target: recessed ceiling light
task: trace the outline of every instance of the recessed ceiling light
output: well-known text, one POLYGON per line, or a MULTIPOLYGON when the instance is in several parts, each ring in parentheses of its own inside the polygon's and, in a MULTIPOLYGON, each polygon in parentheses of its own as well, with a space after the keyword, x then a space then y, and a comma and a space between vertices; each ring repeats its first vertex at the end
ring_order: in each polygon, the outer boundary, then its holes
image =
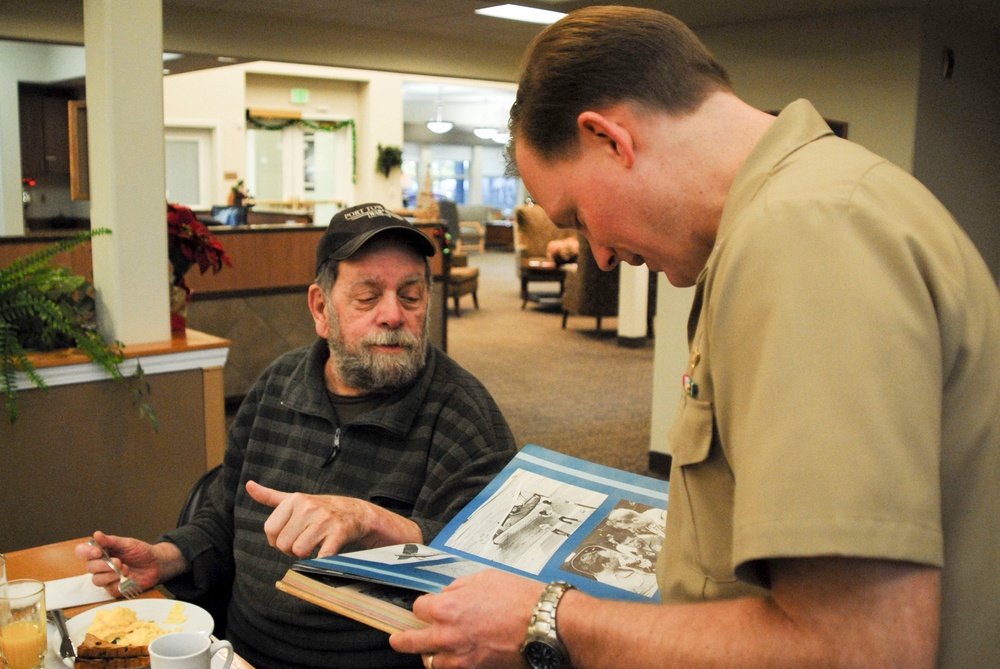
POLYGON ((566 14, 559 12, 529 7, 513 4, 505 4, 475 10, 475 13, 492 17, 527 22, 546 25, 556 22, 566 14))

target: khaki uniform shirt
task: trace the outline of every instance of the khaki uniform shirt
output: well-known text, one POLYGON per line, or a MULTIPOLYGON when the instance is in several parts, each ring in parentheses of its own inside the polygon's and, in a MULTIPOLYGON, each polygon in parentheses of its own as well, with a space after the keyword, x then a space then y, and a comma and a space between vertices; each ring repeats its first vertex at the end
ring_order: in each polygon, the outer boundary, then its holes
POLYGON ((768 558, 836 555, 906 561, 943 568, 941 668, 1000 667, 1000 298, 993 278, 968 238, 934 197, 910 175, 860 147, 835 137, 808 102, 798 100, 786 109, 754 150, 730 190, 714 250, 698 283, 689 328, 691 355, 682 404, 670 434, 673 463, 666 539, 657 570, 665 603, 766 594, 768 558))

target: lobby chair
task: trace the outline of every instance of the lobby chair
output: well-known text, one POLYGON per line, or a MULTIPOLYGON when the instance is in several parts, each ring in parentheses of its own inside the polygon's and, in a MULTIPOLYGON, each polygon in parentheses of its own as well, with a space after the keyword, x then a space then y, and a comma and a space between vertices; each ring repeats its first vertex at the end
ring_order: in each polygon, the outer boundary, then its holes
POLYGON ((580 250, 577 263, 573 265, 566 265, 565 286, 562 302, 562 328, 565 329, 569 315, 595 317, 597 330, 600 333, 603 318, 617 316, 618 312, 620 270, 618 265, 610 272, 603 271, 598 265, 584 236, 580 235, 580 250))
POLYGON ((497 219, 497 213, 494 207, 487 205, 458 204, 458 212, 461 246, 463 250, 467 247, 476 247, 479 253, 485 253, 486 247, 486 234, 487 222, 497 219))
POLYGON ((478 289, 479 268, 467 266, 468 260, 466 255, 457 257, 453 256, 448 279, 448 296, 453 298, 455 315, 461 316, 459 298, 470 293, 475 309, 479 309, 477 293, 478 289))
POLYGON ((467 294, 471 294, 475 308, 479 308, 477 295, 479 275, 479 269, 468 265, 468 256, 461 250, 460 229, 457 206, 455 202, 448 200, 438 201, 440 217, 445 223, 452 238, 453 246, 448 277, 448 296, 453 298, 456 317, 460 316, 460 309, 459 298, 467 294))

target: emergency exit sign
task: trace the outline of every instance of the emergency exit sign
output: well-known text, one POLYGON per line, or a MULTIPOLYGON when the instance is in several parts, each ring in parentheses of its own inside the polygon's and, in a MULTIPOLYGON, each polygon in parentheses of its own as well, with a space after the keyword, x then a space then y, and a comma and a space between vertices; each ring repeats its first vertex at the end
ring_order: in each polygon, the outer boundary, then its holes
POLYGON ((309 97, 309 90, 302 88, 293 88, 291 91, 291 102, 294 104, 304 104, 308 103, 309 97))

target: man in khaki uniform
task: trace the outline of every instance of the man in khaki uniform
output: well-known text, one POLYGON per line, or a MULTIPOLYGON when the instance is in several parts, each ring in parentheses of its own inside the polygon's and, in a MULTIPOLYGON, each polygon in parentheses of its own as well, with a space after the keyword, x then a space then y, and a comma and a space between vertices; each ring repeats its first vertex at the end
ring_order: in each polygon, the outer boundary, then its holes
POLYGON ((512 113, 512 152, 530 194, 557 225, 581 230, 602 267, 644 263, 679 286, 697 286, 689 328, 690 364, 677 374, 684 401, 669 437, 674 457, 666 534, 657 569, 664 606, 607 602, 571 590, 489 571, 457 582, 443 594, 419 599, 414 612, 432 626, 390 639, 397 650, 422 653, 428 668, 523 666, 521 651, 531 667, 879 667, 964 669, 1000 667, 1000 485, 1000 296, 991 273, 961 229, 929 192, 908 174, 858 146, 835 137, 809 102, 796 100, 775 119, 737 99, 722 68, 684 25, 659 12, 617 7, 581 9, 542 32, 531 48, 512 113))

